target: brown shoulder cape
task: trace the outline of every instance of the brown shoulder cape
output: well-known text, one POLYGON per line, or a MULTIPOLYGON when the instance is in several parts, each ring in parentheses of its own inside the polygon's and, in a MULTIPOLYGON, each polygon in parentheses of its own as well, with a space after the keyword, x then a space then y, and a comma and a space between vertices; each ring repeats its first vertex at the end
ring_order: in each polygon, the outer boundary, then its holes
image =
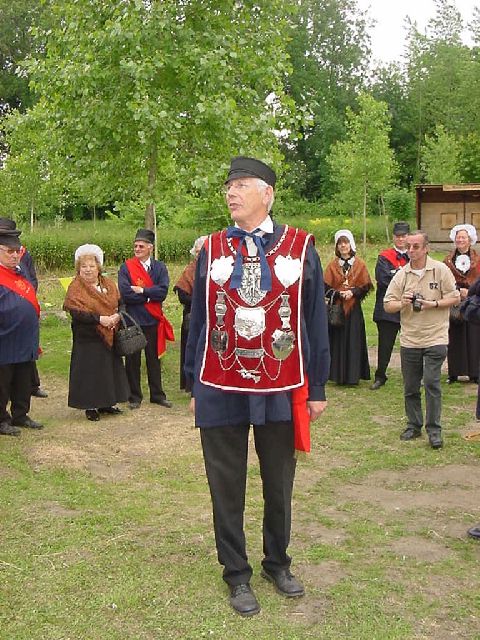
MULTIPOLYGON (((116 285, 113 280, 100 276, 99 283, 103 291, 101 292, 91 285, 86 282, 83 278, 77 275, 69 285, 64 302, 63 309, 67 311, 74 311, 104 315, 113 315, 117 310, 120 296, 116 285)), ((96 330, 100 337, 107 346, 111 348, 113 344, 114 332, 111 330, 97 323, 96 330)))
MULTIPOLYGON (((347 275, 343 271, 338 258, 334 258, 327 266, 324 273, 324 281, 327 286, 337 291, 344 291, 356 287, 366 287, 370 290, 373 289, 373 284, 364 261, 355 255, 355 260, 347 275)), ((339 299, 342 306, 347 317, 355 304, 359 302, 357 298, 353 297, 348 300, 339 299)))

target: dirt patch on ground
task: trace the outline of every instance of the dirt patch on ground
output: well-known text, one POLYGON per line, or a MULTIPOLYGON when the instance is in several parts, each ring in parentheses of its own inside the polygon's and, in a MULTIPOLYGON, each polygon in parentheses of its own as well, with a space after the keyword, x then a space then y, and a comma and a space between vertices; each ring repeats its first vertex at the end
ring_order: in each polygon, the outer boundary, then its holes
POLYGON ((193 425, 193 420, 184 407, 168 409, 146 402, 137 410, 131 411, 126 405, 122 406, 123 414, 116 416, 104 415, 99 422, 91 422, 86 419, 83 411, 72 409, 66 406, 67 384, 44 381, 49 393, 48 399, 33 399, 30 415, 44 423, 46 427, 42 432, 30 432, 28 440, 27 454, 32 467, 39 469, 44 466, 66 468, 89 472, 95 477, 111 481, 122 481, 132 476, 141 464, 156 463, 177 449, 179 441, 185 451, 198 446, 198 434, 193 425))

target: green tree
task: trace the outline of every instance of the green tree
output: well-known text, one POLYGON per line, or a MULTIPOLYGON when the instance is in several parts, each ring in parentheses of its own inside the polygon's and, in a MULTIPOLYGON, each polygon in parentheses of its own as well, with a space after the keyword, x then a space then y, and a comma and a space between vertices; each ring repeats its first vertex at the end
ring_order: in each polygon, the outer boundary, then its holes
POLYGON ((145 225, 153 229, 155 204, 183 192, 215 201, 217 188, 230 156, 237 153, 259 154, 270 161, 279 162, 280 156, 274 130, 291 129, 294 123, 291 117, 293 103, 285 95, 283 89, 288 63, 285 47, 287 23, 285 17, 292 8, 287 0, 240 1, 232 3, 219 0, 135 0, 124 2, 113 0, 51 0, 51 25, 45 57, 33 58, 28 66, 33 88, 39 97, 39 108, 49 114, 48 128, 57 147, 50 152, 63 157, 73 182, 86 185, 101 180, 98 192, 112 200, 146 202, 145 225))
POLYGON ((366 225, 367 209, 391 187, 395 181, 397 168, 389 142, 390 120, 386 103, 376 101, 369 94, 360 94, 359 99, 359 111, 355 114, 351 109, 347 110, 347 135, 345 140, 338 142, 333 146, 328 160, 332 171, 332 177, 337 186, 337 197, 346 210, 353 214, 362 209, 364 224, 363 242, 366 246, 366 225))
POLYGON ((52 163, 45 155, 45 116, 38 108, 23 115, 16 111, 9 114, 4 120, 10 147, 10 152, 0 173, 0 208, 5 214, 14 215, 17 219, 29 220, 31 228, 40 214, 45 214, 53 208, 61 208, 64 198, 62 187, 58 180, 58 173, 52 163))
POLYGON ((292 145, 290 141, 285 152, 291 163, 296 166, 295 179, 297 185, 298 167, 303 167, 304 178, 301 182, 301 194, 313 199, 328 194, 331 189, 329 166, 326 159, 332 144, 345 135, 345 114, 347 106, 354 107, 359 89, 363 87, 367 72, 368 57, 370 53, 366 14, 358 9, 355 0, 298 0, 298 11, 293 21, 292 37, 288 50, 292 65, 292 73, 288 78, 287 90, 294 99, 298 108, 308 109, 313 117, 312 122, 303 128, 301 136, 292 145))
POLYGON ((427 135, 425 139, 425 144, 422 150, 422 168, 427 182, 435 184, 452 183, 458 183, 461 179, 459 168, 460 148, 457 140, 454 135, 446 131, 442 125, 437 125, 434 136, 427 135))

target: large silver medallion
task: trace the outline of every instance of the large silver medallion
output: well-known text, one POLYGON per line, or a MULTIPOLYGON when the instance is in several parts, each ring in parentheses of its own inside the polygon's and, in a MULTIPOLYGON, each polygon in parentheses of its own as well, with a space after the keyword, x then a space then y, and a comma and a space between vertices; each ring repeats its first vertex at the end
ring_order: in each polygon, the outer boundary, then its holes
POLYGON ((275 356, 279 360, 285 360, 290 355, 294 348, 295 338, 294 332, 290 330, 284 330, 276 329, 272 335, 272 350, 275 356))
POLYGON ((251 306, 255 306, 266 296, 267 292, 261 290, 260 286, 261 276, 261 270, 259 261, 253 262, 243 262, 243 271, 241 287, 237 291, 240 298, 247 304, 251 306))
POLYGON ((261 307, 252 308, 238 307, 235 312, 234 326, 237 334, 246 339, 249 340, 262 334, 265 330, 266 323, 265 316, 265 310, 261 307))

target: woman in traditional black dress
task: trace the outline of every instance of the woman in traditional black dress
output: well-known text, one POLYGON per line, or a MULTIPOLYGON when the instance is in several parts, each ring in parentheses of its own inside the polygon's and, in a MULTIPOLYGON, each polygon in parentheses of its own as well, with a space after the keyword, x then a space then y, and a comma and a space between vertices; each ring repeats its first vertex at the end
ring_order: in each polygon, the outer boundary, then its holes
MULTIPOLYGON (((448 372, 447 383, 456 382, 459 376, 468 376, 471 382, 478 383, 480 356, 480 333, 477 326, 464 321, 460 318, 455 319, 451 312, 449 331, 449 340, 447 356, 448 372)), ((450 238, 454 243, 454 248, 444 260, 445 264, 449 267, 455 278, 456 284, 462 301, 466 299, 469 287, 475 282, 480 275, 480 258, 473 247, 477 240, 477 233, 475 227, 470 224, 458 224, 451 229, 450 238)))
POLYGON ((331 360, 330 374, 329 379, 341 385, 357 385, 360 379, 370 380, 370 373, 364 317, 361 306, 361 302, 373 287, 366 265, 355 253, 356 247, 353 236, 349 230, 342 229, 335 233, 335 258, 327 265, 324 275, 326 297, 334 303, 342 306, 346 320, 342 326, 329 326, 329 333, 331 360))
POLYGON ((114 333, 121 319, 118 313, 119 293, 114 281, 101 275, 101 268, 103 264, 103 251, 96 245, 83 245, 75 251, 75 265, 77 274, 69 286, 64 303, 64 309, 70 313, 72 320, 72 334, 73 338, 69 382, 68 406, 85 410, 86 418, 92 421, 98 421, 101 414, 121 414, 121 410, 115 406, 117 402, 126 402, 129 394, 128 384, 122 358, 113 351, 114 333))
POLYGON ((197 257, 207 237, 208 236, 201 236, 195 240, 190 252, 194 259, 187 265, 175 285, 173 290, 177 293, 179 300, 183 307, 183 313, 181 329, 180 358, 180 389, 190 392, 191 388, 186 378, 184 370, 185 352, 188 336, 188 332, 193 288, 197 257))

